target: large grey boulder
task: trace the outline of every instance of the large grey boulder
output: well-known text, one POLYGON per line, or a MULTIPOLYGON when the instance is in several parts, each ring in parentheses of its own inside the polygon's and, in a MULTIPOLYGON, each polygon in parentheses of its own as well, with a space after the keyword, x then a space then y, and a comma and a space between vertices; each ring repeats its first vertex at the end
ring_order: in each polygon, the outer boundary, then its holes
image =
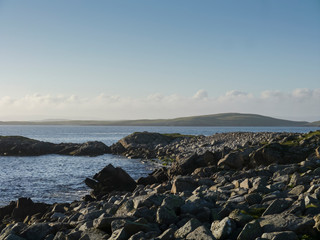
POLYGON ((258 237, 260 237, 263 232, 263 230, 260 225, 258 221, 257 220, 253 220, 253 221, 246 224, 240 233, 237 238, 237 240, 253 240, 257 238, 258 237))
POLYGON ((265 239, 276 240, 283 240, 281 239, 290 240, 297 240, 299 239, 296 233, 295 233, 291 231, 280 231, 282 232, 277 232, 263 233, 261 237, 265 239))
POLYGON ((189 240, 215 240, 215 239, 211 232, 204 226, 202 225, 200 226, 186 236, 186 239, 189 240))
POLYGON ((231 218, 227 217, 226 217, 220 221, 214 221, 211 226, 211 231, 214 237, 219 240, 227 239, 233 232, 236 228, 236 224, 235 223, 231 218))
POLYGON ((175 193, 174 194, 181 192, 189 191, 191 192, 198 187, 198 185, 196 181, 191 177, 187 176, 179 176, 175 178, 172 185, 171 193, 175 193))
POLYGON ((313 228, 314 224, 315 226, 315 220, 310 217, 298 217, 292 214, 287 214, 283 213, 285 214, 279 214, 269 215, 259 218, 259 222, 264 232, 269 232, 288 231, 292 231, 298 234, 311 234, 315 232, 313 228))
POLYGON ((198 221, 199 220, 192 218, 194 219, 191 219, 181 227, 174 233, 175 238, 177 239, 181 238, 184 239, 188 234, 192 232, 202 224, 198 221))

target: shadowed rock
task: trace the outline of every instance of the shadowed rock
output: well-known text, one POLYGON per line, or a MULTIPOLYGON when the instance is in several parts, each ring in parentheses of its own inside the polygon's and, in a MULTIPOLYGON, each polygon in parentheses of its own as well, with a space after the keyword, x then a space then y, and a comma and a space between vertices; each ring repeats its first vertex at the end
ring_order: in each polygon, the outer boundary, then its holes
POLYGON ((86 178, 85 182, 87 186, 93 189, 92 193, 91 194, 94 198, 98 199, 109 193, 113 191, 126 191, 131 192, 135 189, 136 185, 136 182, 122 169, 118 167, 114 167, 110 164, 103 169, 98 173, 94 175, 93 179, 87 178, 86 178))
POLYGON ((57 144, 46 142, 36 140, 20 136, 0 136, 0 156, 36 156, 50 154, 72 155, 75 156, 93 156, 102 155, 107 153, 111 153, 110 148, 101 142, 95 141, 87 142, 82 144, 72 143, 63 143, 57 144))

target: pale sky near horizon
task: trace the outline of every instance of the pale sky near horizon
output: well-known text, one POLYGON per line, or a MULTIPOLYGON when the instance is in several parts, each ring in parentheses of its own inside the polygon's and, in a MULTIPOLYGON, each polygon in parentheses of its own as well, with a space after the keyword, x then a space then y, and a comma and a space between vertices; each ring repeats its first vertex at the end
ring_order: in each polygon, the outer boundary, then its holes
POLYGON ((192 1, 188 0, 162 1, 143 0, 131 1, 90 1, 74 0, 36 1, 0 0, 0 120, 83 119, 115 119, 168 118, 228 112, 253 113, 294 120, 320 121, 320 1, 279 0, 223 1, 214 0, 192 1))

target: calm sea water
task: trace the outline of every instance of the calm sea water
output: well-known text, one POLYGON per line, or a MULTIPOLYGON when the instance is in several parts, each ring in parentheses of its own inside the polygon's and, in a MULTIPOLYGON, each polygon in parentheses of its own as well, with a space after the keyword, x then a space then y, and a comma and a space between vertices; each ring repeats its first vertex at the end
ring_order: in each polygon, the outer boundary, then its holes
MULTIPOLYGON (((94 157, 75 157, 55 155, 50 155, 34 157, 0 157, 0 206, 6 205, 11 201, 15 200, 20 197, 29 197, 36 201, 51 203, 58 202, 70 202, 74 200, 78 200, 89 191, 83 182, 86 177, 91 177, 97 172, 110 163, 123 168, 135 179, 148 174, 155 166, 151 164, 142 163, 138 160, 128 159, 122 157, 106 154, 106 155, 94 157)), ((56 143, 65 142, 82 143, 88 141, 99 141, 103 142, 109 146, 124 137, 134 132, 140 131, 144 131, 166 133, 176 133, 198 135, 211 135, 216 133, 240 131, 259 132, 298 132, 302 133, 317 130, 317 128, 303 127, 289 127, 285 128, 281 127, 146 127, 104 126, 8 126, 2 125, 0 128, 0 135, 19 135, 43 141, 56 143)))

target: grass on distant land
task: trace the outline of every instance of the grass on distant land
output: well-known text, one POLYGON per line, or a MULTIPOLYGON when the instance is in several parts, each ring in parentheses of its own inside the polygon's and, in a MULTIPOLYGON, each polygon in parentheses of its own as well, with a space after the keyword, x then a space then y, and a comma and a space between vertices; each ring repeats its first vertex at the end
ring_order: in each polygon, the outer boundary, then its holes
POLYGON ((164 134, 161 134, 168 137, 176 139, 174 138, 188 138, 197 137, 194 135, 185 135, 178 133, 168 133, 164 134))
POLYGON ((302 137, 298 137, 297 139, 287 141, 282 143, 282 145, 291 146, 296 146, 300 144, 298 143, 302 140, 306 140, 314 136, 319 136, 320 138, 320 130, 316 131, 304 134, 303 135, 302 137))

